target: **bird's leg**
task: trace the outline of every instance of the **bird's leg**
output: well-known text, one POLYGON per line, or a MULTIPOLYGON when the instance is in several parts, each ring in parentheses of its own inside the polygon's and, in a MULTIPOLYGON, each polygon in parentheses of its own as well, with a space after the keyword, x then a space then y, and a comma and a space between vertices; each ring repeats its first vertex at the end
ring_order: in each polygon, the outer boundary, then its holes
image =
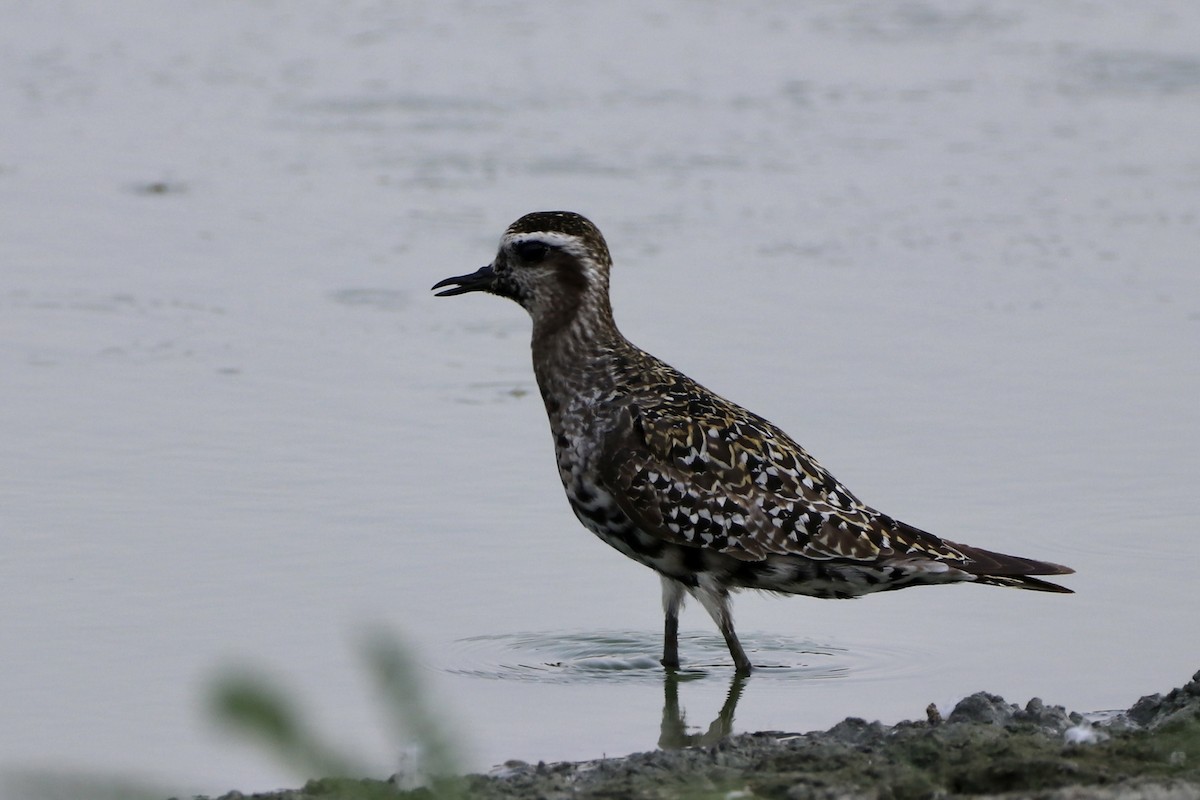
POLYGON ((752 664, 743 649, 735 633, 731 617, 727 617, 724 621, 719 621, 718 625, 723 635, 735 665, 735 672, 739 675, 749 675, 752 670, 752 664))
POLYGON ((678 615, 685 596, 685 586, 678 581, 665 575, 661 575, 663 607, 665 615, 663 657, 661 662, 664 667, 673 670, 679 668, 678 645, 678 615))
POLYGON ((728 590, 722 586, 704 580, 702 575, 699 585, 690 591, 701 603, 713 619, 724 638, 734 663, 736 674, 747 675, 752 671, 752 665, 737 637, 733 623, 728 590))

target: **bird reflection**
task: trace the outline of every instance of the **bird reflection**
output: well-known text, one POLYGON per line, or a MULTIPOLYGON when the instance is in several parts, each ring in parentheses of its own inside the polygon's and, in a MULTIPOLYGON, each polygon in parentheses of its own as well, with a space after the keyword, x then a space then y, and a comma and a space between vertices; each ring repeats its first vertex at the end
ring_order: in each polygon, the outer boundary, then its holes
POLYGON ((688 734, 685 715, 679 706, 678 689, 681 678, 676 670, 667 670, 664 676, 664 705, 658 746, 663 749, 679 749, 683 747, 714 744, 730 735, 733 726, 735 709, 748 678, 746 674, 734 673, 723 705, 715 718, 704 732, 688 734))

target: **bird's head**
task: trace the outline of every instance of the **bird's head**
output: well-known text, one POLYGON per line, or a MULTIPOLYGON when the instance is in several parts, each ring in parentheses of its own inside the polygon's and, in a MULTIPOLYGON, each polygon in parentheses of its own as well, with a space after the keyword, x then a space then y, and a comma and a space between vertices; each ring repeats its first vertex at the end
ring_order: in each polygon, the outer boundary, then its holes
POLYGON ((608 296, 611 259, 605 240, 595 225, 581 215, 571 212, 553 211, 528 213, 510 225, 501 238, 496 256, 491 263, 470 274, 448 278, 435 284, 433 289, 442 289, 437 296, 448 296, 481 291, 512 299, 524 307, 534 319, 535 329, 553 330, 574 318, 582 307, 589 306, 602 316, 611 317, 608 296))

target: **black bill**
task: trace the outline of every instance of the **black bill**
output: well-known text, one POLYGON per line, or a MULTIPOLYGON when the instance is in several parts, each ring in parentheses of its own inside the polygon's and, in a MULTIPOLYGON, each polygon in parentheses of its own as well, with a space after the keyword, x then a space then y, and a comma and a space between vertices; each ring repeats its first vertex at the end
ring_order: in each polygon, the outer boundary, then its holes
POLYGON ((438 292, 436 296, 451 296, 476 291, 489 291, 492 287, 495 275, 492 265, 487 265, 468 275, 452 277, 443 280, 435 284, 431 289, 436 290, 443 287, 451 287, 438 292))

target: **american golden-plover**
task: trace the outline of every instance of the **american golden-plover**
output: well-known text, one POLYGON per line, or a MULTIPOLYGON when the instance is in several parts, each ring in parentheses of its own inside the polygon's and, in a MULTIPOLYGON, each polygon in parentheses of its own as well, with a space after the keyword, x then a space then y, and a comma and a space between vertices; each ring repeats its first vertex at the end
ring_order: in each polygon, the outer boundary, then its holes
POLYGON ((609 298, 610 252, 600 232, 588 219, 571 212, 538 212, 521 217, 504 232, 494 262, 471 274, 446 279, 434 285, 441 297, 481 291, 513 299, 531 314, 533 367, 550 423, 560 474, 570 506, 585 527, 618 551, 658 572, 662 582, 665 630, 662 664, 678 668, 678 614, 687 593, 696 598, 712 617, 725 639, 738 674, 753 668, 735 633, 729 593, 742 588, 826 598, 849 598, 916 585, 967 582, 1058 592, 1071 590, 1031 576, 1069 574, 1071 568, 954 543, 890 517, 862 503, 786 433, 768 421, 728 401, 628 341, 615 326, 609 298))

